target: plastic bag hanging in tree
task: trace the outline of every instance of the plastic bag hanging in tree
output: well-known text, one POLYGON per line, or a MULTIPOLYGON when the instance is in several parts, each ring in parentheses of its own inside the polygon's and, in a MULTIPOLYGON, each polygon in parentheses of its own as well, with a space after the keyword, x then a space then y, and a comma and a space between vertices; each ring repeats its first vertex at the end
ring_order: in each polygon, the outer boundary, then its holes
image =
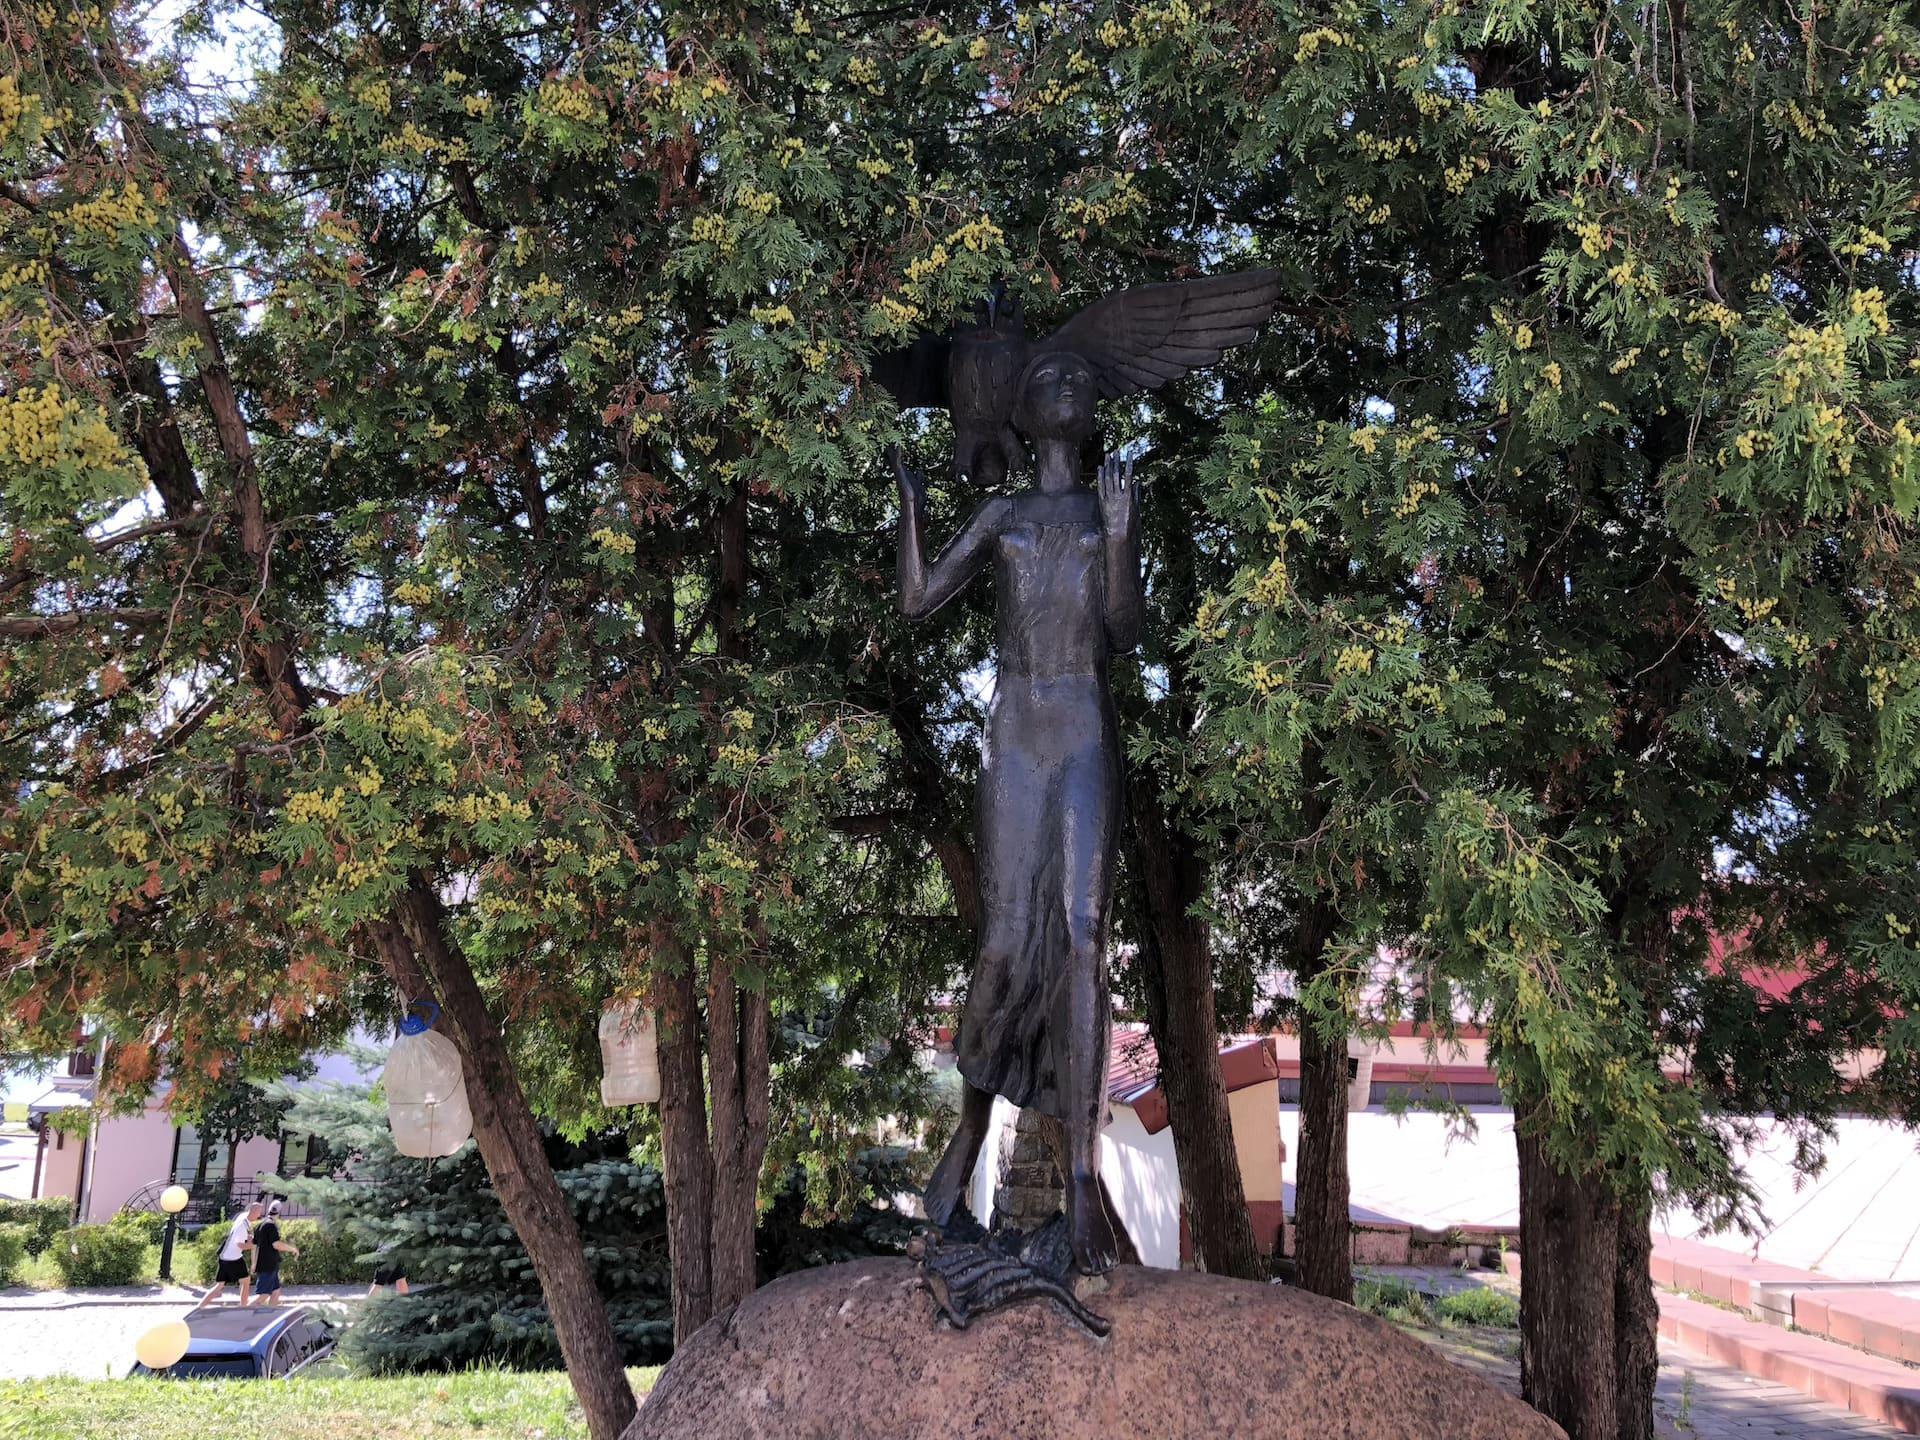
POLYGON ((401 1033, 392 1047, 384 1074, 390 1126, 397 1151, 406 1156, 429 1158, 451 1155, 471 1136, 472 1118, 464 1087, 461 1059, 453 1041, 432 1029, 440 1008, 431 1002, 416 1002, 401 1025, 401 1033))
POLYGON ((631 1000, 615 1000, 604 1009, 598 1030, 603 1059, 602 1100, 607 1107, 658 1103, 662 1095, 654 1012, 631 1000))

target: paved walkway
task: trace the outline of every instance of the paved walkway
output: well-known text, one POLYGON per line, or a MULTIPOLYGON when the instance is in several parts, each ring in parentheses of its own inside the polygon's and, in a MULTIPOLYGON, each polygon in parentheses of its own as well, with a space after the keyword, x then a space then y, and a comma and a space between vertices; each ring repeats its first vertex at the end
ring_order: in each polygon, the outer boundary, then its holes
MULTIPOLYGON (((1710 1361, 1701 1360, 1662 1340, 1660 1348, 1661 1367, 1656 1389, 1656 1424, 1661 1440, 1864 1440, 1864 1436, 1883 1440, 1896 1432, 1835 1407, 1710 1361)), ((1518 1339, 1488 1331, 1420 1331, 1410 1332, 1440 1349, 1453 1361, 1481 1374, 1511 1393, 1519 1394, 1518 1339)))
MULTIPOLYGON (((198 1292, 180 1287, 150 1286, 70 1292, 9 1289, 0 1292, 0 1379, 26 1379, 62 1375, 99 1379, 124 1376, 132 1364, 134 1341, 153 1325, 186 1312, 198 1300, 198 1292)), ((286 1303, 346 1300, 364 1294, 364 1287, 288 1287, 286 1303)))

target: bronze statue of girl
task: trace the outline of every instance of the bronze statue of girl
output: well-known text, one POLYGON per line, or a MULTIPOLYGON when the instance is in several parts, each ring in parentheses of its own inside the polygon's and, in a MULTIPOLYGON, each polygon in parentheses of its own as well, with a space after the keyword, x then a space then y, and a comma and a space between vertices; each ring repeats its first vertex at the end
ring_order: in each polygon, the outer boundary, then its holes
POLYGON ((1109 686, 1109 663, 1138 644, 1144 608, 1137 506, 1131 464, 1112 456, 1099 466, 1096 491, 1082 485, 1081 455, 1094 429, 1097 400, 1149 389, 1219 358, 1222 349, 1253 337, 1279 291, 1275 272, 1261 271, 1119 292, 1095 303, 1037 345, 990 304, 985 324, 892 358, 888 383, 905 404, 941 404, 953 410, 962 455, 987 456, 994 474, 1018 464, 1014 434, 1032 448, 1035 488, 986 500, 930 565, 923 548, 924 483, 892 452, 902 500, 898 540, 899 602, 909 619, 933 614, 991 562, 997 606, 997 677, 986 725, 976 813, 983 908, 982 936, 956 1046, 965 1088, 958 1128, 925 1191, 926 1214, 937 1226, 949 1223, 976 1163, 995 1093, 1060 1120, 1065 1130, 1067 1219, 1076 1269, 1094 1275, 1114 1266, 1117 1242, 1099 1183, 1100 1136, 1106 1122, 1111 1017, 1105 947, 1121 811, 1123 756, 1109 686))
POLYGON ((995 1093, 1063 1121, 1067 1143, 1067 1211, 1076 1265, 1086 1274, 1102 1273, 1116 1262, 1115 1237, 1098 1184, 1100 1135, 1106 1121, 1110 1010, 1105 941, 1121 802, 1121 750, 1108 682, 1109 659, 1137 645, 1143 608, 1137 513, 1130 464, 1111 457, 1100 467, 1097 494, 1081 485, 1081 451, 1094 423, 1098 386, 1089 364, 1071 353, 1042 353, 1020 377, 1013 423, 1035 449, 1036 489, 988 499, 929 566, 922 544, 923 482, 894 457, 902 494, 898 570, 902 611, 916 620, 934 612, 991 561, 996 582, 998 662, 976 799, 984 931, 958 1039, 958 1063, 966 1085, 958 1130, 927 1188, 927 1214, 937 1225, 949 1221, 973 1169, 995 1093))

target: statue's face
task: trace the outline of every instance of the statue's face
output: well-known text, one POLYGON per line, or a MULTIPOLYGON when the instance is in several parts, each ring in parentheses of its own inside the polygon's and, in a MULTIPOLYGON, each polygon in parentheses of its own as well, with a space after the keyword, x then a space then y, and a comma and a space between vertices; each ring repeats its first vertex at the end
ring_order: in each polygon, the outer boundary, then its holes
POLYGON ((1032 438, 1082 438, 1092 430, 1098 390, 1092 370, 1085 362, 1068 352, 1043 357, 1029 372, 1020 401, 1020 421, 1032 438))

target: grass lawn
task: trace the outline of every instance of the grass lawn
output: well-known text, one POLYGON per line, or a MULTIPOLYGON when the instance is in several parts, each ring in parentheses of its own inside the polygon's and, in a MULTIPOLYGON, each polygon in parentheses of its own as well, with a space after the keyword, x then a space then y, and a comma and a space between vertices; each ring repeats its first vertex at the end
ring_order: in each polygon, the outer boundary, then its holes
MULTIPOLYGON (((281 1381, 56 1380, 0 1383, 0 1434, 11 1440, 188 1440, 197 1436, 261 1436, 279 1440, 386 1440, 390 1437, 467 1437, 471 1440, 568 1440, 587 1435, 563 1372, 476 1371, 454 1375, 384 1379, 312 1377, 281 1381)), ((658 1372, 652 1368, 629 1371, 637 1393, 644 1395, 658 1372)))

